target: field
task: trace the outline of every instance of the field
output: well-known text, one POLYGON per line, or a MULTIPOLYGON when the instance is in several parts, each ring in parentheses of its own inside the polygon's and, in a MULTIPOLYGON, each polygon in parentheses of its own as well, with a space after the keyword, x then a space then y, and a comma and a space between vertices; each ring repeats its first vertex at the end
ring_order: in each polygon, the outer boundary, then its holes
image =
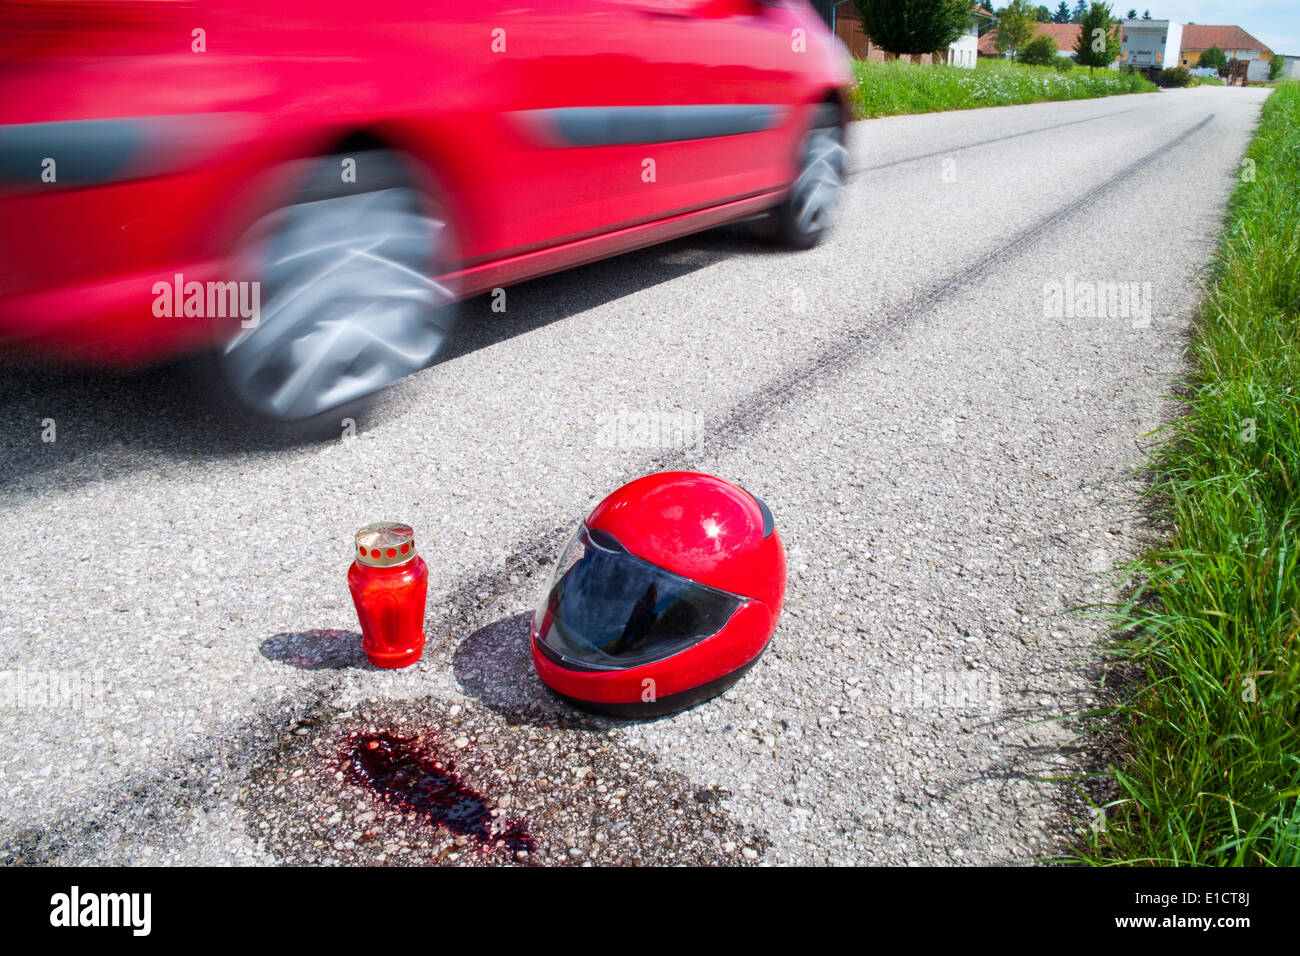
POLYGON ((1038 67, 991 59, 980 59, 975 69, 945 66, 922 66, 899 60, 889 62, 855 61, 856 87, 854 93, 854 107, 861 118, 1006 105, 1099 97, 1119 94, 1156 91, 1156 87, 1141 75, 1101 69, 1091 72, 1082 66, 1063 73, 1049 67, 1038 67))

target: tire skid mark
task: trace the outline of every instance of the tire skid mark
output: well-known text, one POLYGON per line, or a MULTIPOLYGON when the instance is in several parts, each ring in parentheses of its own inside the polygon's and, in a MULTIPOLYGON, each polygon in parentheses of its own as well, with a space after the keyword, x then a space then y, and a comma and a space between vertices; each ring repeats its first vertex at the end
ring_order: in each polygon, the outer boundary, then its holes
MULTIPOLYGON (((808 391, 820 381, 859 360, 864 354, 889 343, 936 306, 974 283, 995 266, 1004 265, 1114 189, 1208 126, 1216 116, 1211 112, 1195 124, 1146 153, 1066 205, 1044 215, 1005 242, 973 260, 969 265, 913 295, 910 299, 881 309, 884 322, 844 331, 840 342, 794 365, 782 375, 756 388, 728 412, 707 425, 715 449, 730 447, 765 424, 800 393, 808 391)), ((512 576, 529 576, 553 557, 574 525, 570 523, 538 525, 511 545, 509 556, 499 565, 466 573, 437 604, 442 610, 429 616, 436 624, 427 630, 458 632, 473 616, 471 608, 501 601, 520 586, 510 580, 512 576)), ((636 472, 642 474, 689 467, 695 459, 688 451, 669 450, 643 459, 636 472)))
POLYGON ((848 170, 848 175, 881 170, 937 157, 950 155, 981 146, 999 143, 1027 136, 1123 115, 1135 111, 1136 107, 1043 127, 1038 127, 1020 132, 953 146, 931 152, 909 156, 883 163, 856 168, 848 170))

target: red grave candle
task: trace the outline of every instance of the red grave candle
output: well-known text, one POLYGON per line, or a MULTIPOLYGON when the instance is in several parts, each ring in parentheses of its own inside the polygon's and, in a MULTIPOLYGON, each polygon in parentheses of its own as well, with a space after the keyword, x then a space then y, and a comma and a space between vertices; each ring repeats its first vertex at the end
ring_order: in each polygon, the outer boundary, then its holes
POLYGON ((364 526, 356 532, 356 556, 348 572, 348 583, 359 618, 363 639, 362 646, 370 661, 379 667, 398 668, 408 666, 420 658, 425 641, 423 626, 427 589, 428 568, 416 552, 412 526, 394 522, 378 522, 364 526))

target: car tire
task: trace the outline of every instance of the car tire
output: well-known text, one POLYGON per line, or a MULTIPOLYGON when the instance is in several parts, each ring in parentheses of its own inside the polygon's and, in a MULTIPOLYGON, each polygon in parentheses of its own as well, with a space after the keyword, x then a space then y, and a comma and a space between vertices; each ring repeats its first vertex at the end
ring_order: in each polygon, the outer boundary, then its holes
POLYGON ((257 319, 228 330, 208 358, 202 382, 236 421, 283 438, 310 440, 340 436, 351 419, 354 425, 384 388, 430 364, 450 334, 455 318, 455 296, 432 278, 450 258, 451 236, 446 214, 435 205, 428 189, 420 188, 405 157, 393 151, 372 149, 296 162, 286 179, 297 186, 291 200, 258 220, 240 242, 236 258, 260 278, 261 306, 257 319), (356 165, 348 183, 341 172, 350 158, 356 165))
POLYGON ((819 243, 831 226, 845 172, 844 130, 840 108, 834 104, 824 104, 818 108, 811 128, 801 144, 799 172, 786 200, 775 209, 766 228, 773 239, 783 246, 800 250, 812 248, 819 243))

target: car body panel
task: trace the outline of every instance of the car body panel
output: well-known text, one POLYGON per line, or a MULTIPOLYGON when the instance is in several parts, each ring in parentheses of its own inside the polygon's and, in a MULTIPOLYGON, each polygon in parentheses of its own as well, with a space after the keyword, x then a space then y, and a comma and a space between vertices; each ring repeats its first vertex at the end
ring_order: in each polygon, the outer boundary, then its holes
POLYGON ((152 284, 181 272, 187 280, 255 280, 237 254, 241 236, 265 213, 293 196, 295 160, 328 155, 359 137, 403 152, 456 227, 455 254, 442 275, 461 297, 758 213, 780 202, 794 177, 799 143, 818 104, 838 95, 850 78, 843 52, 806 3, 761 4, 747 0, 563 0, 432 4, 395 0, 363 18, 334 0, 285 0, 268 8, 252 2, 25 2, 0 6, 0 259, 0 344, 6 352, 126 367, 201 349, 212 342, 212 326, 152 315, 152 284))

